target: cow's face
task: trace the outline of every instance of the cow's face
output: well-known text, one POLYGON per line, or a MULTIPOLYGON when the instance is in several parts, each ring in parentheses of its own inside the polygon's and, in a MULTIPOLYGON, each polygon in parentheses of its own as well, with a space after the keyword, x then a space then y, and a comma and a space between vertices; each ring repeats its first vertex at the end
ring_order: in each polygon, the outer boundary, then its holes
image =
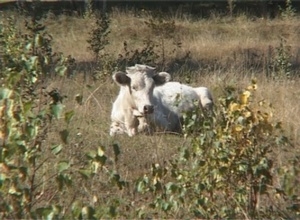
POLYGON ((126 101, 130 101, 133 106, 133 114, 136 116, 141 116, 153 113, 154 109, 153 102, 153 90, 156 85, 161 85, 170 80, 171 77, 168 73, 164 72, 159 73, 155 73, 155 68, 148 66, 138 64, 132 67, 128 67, 126 70, 127 73, 122 72, 118 72, 113 75, 114 81, 121 86, 127 87, 130 98, 130 100, 123 100, 126 101))

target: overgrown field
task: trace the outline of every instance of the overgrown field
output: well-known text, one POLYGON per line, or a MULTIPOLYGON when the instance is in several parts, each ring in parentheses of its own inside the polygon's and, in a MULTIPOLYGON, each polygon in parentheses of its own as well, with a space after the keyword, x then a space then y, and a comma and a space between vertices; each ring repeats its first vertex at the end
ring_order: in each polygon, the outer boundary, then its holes
MULTIPOLYGON (((299 54, 300 19, 296 14, 271 19, 255 18, 242 15, 227 17, 212 14, 209 19, 195 19, 187 14, 173 13, 164 15, 143 10, 134 11, 115 8, 107 17, 87 12, 84 17, 53 14, 49 12, 35 22, 33 14, 23 14, 13 11, 0 13, 1 35, 1 82, 3 86, 0 93, 1 115, 0 197, 4 198, 0 203, 0 217, 5 219, 28 218, 96 218, 173 218, 294 219, 300 216, 299 166, 300 156, 300 87, 299 54), (206 86, 212 91, 215 103, 215 117, 198 121, 187 118, 183 135, 156 133, 150 136, 142 134, 132 137, 123 136, 109 137, 111 107, 119 88, 111 79, 112 72, 136 63, 146 64, 157 67, 158 71, 169 71, 175 80, 195 86, 206 86), (39 29, 38 23, 45 25, 45 30, 39 29), (24 21, 28 21, 27 29, 24 21)), ((202 112, 192 112, 197 119, 202 112)))

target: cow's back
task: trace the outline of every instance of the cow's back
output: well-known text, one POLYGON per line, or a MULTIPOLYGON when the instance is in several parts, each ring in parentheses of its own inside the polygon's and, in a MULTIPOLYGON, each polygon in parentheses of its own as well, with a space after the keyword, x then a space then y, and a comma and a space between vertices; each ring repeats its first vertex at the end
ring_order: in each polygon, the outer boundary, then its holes
POLYGON ((195 101, 199 101, 199 97, 192 87, 176 82, 169 82, 161 86, 159 86, 154 89, 154 96, 156 97, 160 96, 161 102, 164 106, 165 106, 171 111, 176 113, 177 114, 182 115, 182 113, 191 110, 195 105, 195 101))
POLYGON ((155 123, 163 127, 167 130, 175 131, 180 130, 181 124, 180 119, 183 115, 183 113, 188 111, 194 108, 197 104, 199 100, 199 97, 192 87, 176 82, 168 82, 161 86, 155 87, 154 92, 154 96, 156 101, 155 119, 155 123), (161 119, 167 119, 168 124, 166 127, 164 120, 161 119))

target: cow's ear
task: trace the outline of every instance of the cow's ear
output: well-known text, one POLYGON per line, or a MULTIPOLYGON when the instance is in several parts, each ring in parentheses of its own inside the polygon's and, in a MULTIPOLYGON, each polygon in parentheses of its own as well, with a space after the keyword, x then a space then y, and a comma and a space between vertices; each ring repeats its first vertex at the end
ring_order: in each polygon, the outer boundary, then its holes
POLYGON ((118 84, 123 86, 128 85, 129 85, 131 80, 127 75, 126 73, 122 72, 118 72, 114 73, 112 77, 114 81, 118 84))
POLYGON ((171 79, 171 75, 169 73, 165 72, 161 72, 157 73, 157 74, 153 76, 153 79, 156 85, 161 85, 165 83, 170 81, 171 79))

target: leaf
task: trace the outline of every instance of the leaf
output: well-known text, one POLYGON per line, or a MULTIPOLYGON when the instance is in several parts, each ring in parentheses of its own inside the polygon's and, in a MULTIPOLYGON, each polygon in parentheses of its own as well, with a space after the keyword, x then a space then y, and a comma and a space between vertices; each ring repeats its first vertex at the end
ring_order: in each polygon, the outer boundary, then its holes
POLYGON ((63 173, 59 174, 56 178, 56 183, 57 181, 58 185, 59 190, 62 190, 65 185, 67 186, 71 186, 72 182, 72 181, 69 175, 65 174, 61 174, 63 173))
POLYGON ((55 72, 60 76, 64 76, 67 70, 67 67, 62 65, 63 66, 58 66, 55 68, 55 72))
POLYGON ((52 104, 51 107, 51 113, 56 119, 60 118, 60 117, 65 106, 63 104, 59 103, 57 104, 52 104))
POLYGON ((120 153, 120 149, 118 144, 113 144, 113 147, 115 158, 116 163, 118 161, 118 157, 120 153))
POLYGON ((34 69, 35 71, 38 63, 38 56, 31 56, 30 59, 30 64, 29 62, 30 66, 30 70, 33 70, 34 69))
POLYGON ((33 108, 33 102, 31 101, 27 101, 29 102, 25 102, 23 105, 24 112, 25 114, 33 108))
POLYGON ((102 157, 105 153, 104 152, 105 150, 103 146, 100 146, 98 149, 98 153, 97 151, 98 156, 102 157))
POLYGON ((254 77, 251 81, 252 85, 256 85, 257 83, 257 79, 255 78, 254 77))
POLYGON ((58 184, 58 189, 61 190, 63 189, 64 183, 64 179, 62 175, 61 174, 56 177, 56 181, 58 184))
POLYGON ((73 110, 72 111, 66 112, 65 115, 65 120, 67 124, 69 124, 75 113, 73 110))
POLYGON ((242 105, 247 105, 249 101, 248 100, 251 94, 251 92, 249 91, 244 91, 240 96, 240 101, 242 105))
POLYGON ((61 131, 60 130, 59 134, 62 141, 66 144, 68 143, 69 131, 65 129, 61 131))
POLYGON ((125 186, 126 188, 127 183, 125 181, 121 180, 121 176, 117 173, 112 173, 111 178, 112 183, 118 184, 117 185, 121 191, 125 186))
POLYGON ((178 188, 179 187, 175 184, 171 182, 167 183, 166 186, 167 191, 169 191, 169 193, 173 193, 171 194, 175 193, 176 193, 176 192, 178 188))
POLYGON ((142 179, 140 180, 138 180, 136 186, 137 193, 138 192, 142 193, 146 191, 147 187, 146 184, 148 183, 146 182, 142 179))
POLYGON ((40 218, 45 219, 53 219, 50 217, 54 217, 50 215, 54 212, 51 211, 53 211, 51 207, 40 207, 42 208, 37 208, 36 211, 37 214, 40 218))
POLYGON ((109 208, 109 212, 110 216, 114 217, 118 216, 117 215, 116 207, 114 206, 110 206, 109 208))
POLYGON ((78 172, 82 175, 83 178, 87 180, 91 178, 93 174, 91 170, 84 169, 80 169, 78 172))
POLYGON ((25 180, 28 175, 27 170, 29 168, 25 167, 19 167, 19 177, 23 182, 25 180))
POLYGON ((41 47, 42 45, 43 39, 41 35, 40 34, 36 34, 35 39, 35 46, 37 47, 41 47))
POLYGON ((0 100, 1 100, 9 98, 12 93, 12 90, 5 88, 1 88, 0 91, 0 100))
POLYGON ((92 163, 91 170, 92 168, 92 173, 95 174, 96 174, 99 167, 99 162, 95 161, 93 161, 92 163))
POLYGON ((250 111, 246 111, 243 113, 245 118, 248 118, 252 116, 252 112, 250 111))
POLYGON ((62 148, 62 145, 60 144, 56 145, 55 145, 51 147, 51 152, 56 155, 57 155, 61 152, 62 148))
POLYGON ((228 108, 230 109, 228 110, 232 112, 236 111, 241 110, 241 106, 239 104, 235 103, 231 103, 228 108))
POLYGON ((67 161, 60 161, 57 166, 59 174, 60 173, 61 173, 66 170, 70 167, 70 163, 67 161))
POLYGON ((95 158, 96 161, 99 162, 100 162, 101 166, 104 166, 106 162, 107 158, 105 155, 101 156, 97 155, 95 158))
POLYGON ((28 51, 29 50, 32 48, 32 43, 27 43, 25 47, 28 51))
POLYGON ((89 159, 94 159, 96 156, 97 155, 95 151, 90 151, 86 153, 86 155, 88 158, 89 159))
POLYGON ((72 215, 73 219, 79 219, 79 217, 81 213, 81 207, 82 205, 80 201, 76 201, 72 204, 71 209, 72 211, 72 215))
POLYGON ((234 131, 239 132, 243 130, 243 126, 241 125, 235 125, 234 127, 234 131))
POLYGON ((83 219, 95 219, 94 215, 95 213, 94 207, 93 209, 91 206, 86 206, 84 207, 83 207, 81 211, 83 219))
POLYGON ((79 94, 78 93, 75 97, 76 102, 80 105, 84 104, 83 103, 83 95, 79 94))
POLYGON ((37 214, 39 218, 44 219, 56 219, 58 218, 58 214, 60 213, 62 208, 61 207, 56 205, 52 205, 52 206, 37 208, 36 210, 36 214, 37 214))
POLYGON ((7 178, 7 175, 3 173, 0 173, 0 189, 7 178))
POLYGON ((11 186, 8 191, 9 194, 17 196, 21 196, 22 194, 18 189, 17 190, 15 186, 11 186))
POLYGON ((27 137, 33 138, 37 135, 38 131, 38 126, 26 125, 25 128, 25 130, 27 137))

